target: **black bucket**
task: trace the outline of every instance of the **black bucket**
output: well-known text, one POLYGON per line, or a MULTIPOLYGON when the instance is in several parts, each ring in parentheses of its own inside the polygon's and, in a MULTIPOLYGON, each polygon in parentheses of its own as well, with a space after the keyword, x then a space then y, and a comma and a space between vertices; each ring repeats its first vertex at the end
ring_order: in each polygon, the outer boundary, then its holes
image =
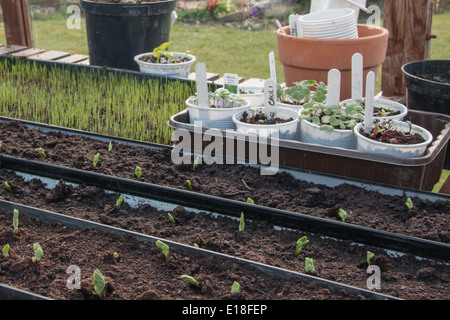
POLYGON ((427 60, 425 61, 418 61, 405 64, 402 68, 404 83, 406 87, 407 105, 408 109, 413 109, 450 115, 450 60, 427 60))
POLYGON ((92 65, 111 67, 139 71, 139 67, 134 60, 135 56, 141 53, 152 52, 154 48, 169 40, 171 25, 171 16, 176 7, 177 0, 172 0, 144 3, 101 3, 85 0, 81 0, 81 6, 85 14, 87 35, 90 63, 92 65))

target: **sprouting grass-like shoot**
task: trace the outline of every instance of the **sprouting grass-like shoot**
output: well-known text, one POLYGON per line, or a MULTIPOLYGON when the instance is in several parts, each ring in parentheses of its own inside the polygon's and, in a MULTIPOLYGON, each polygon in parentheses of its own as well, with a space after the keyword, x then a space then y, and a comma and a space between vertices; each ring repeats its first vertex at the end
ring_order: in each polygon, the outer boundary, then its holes
POLYGON ((194 278, 192 276, 186 275, 181 275, 180 278, 196 286, 196 287, 200 287, 200 285, 198 281, 194 278))
POLYGON ((135 174, 137 179, 141 179, 142 175, 142 170, 140 166, 136 166, 135 170, 135 174))
POLYGON ((371 264, 371 260, 375 255, 375 254, 369 251, 367 251, 367 254, 366 259, 369 267, 371 264))
POLYGON ((244 231, 245 227, 244 213, 242 212, 241 211, 239 226, 239 231, 244 231))
POLYGON ((113 151, 112 150, 112 142, 109 142, 108 149, 109 152, 113 151))
POLYGON ((106 283, 104 276, 102 274, 99 269, 96 269, 93 274, 94 288, 94 294, 99 296, 100 298, 103 294, 103 293, 106 283))
POLYGON ((168 212, 168 217, 171 222, 175 224, 176 224, 176 222, 173 216, 169 213, 168 212))
POLYGON ((246 202, 250 204, 254 204, 254 200, 250 198, 249 199, 248 197, 246 202))
POLYGON ((2 248, 2 253, 5 258, 9 257, 9 252, 10 246, 11 245, 7 244, 2 248))
POLYGON ((340 208, 338 212, 339 217, 340 217, 342 222, 345 222, 345 220, 347 216, 347 212, 341 208, 340 208))
POLYGON ((96 167, 98 163, 100 157, 100 153, 98 153, 94 156, 93 163, 93 167, 96 167))
POLYGON ((408 197, 406 202, 405 203, 405 204, 408 209, 412 209, 414 206, 412 202, 411 198, 408 197))
POLYGON ((8 182, 6 180, 4 183, 5 188, 7 191, 12 192, 12 188, 8 182))
POLYGON ((43 148, 39 147, 40 148, 36 148, 35 151, 38 151, 45 160, 47 157, 47 155, 43 148))
POLYGON ((186 180, 187 185, 190 190, 193 191, 193 188, 191 183, 190 180, 186 180))
POLYGON ((310 258, 306 257, 305 260, 305 268, 306 272, 313 272, 315 271, 314 262, 312 258, 310 258))
POLYGON ((123 202, 123 197, 121 194, 116 201, 116 207, 119 208, 122 206, 123 202))
POLYGON ((14 234, 17 235, 19 234, 19 211, 16 209, 14 209, 13 212, 13 222, 14 234))
POLYGON ((43 250, 39 243, 38 244, 37 242, 33 244, 34 257, 32 258, 32 262, 35 263, 36 261, 40 261, 43 255, 43 250))
POLYGON ((295 256, 298 256, 300 253, 304 245, 308 243, 309 241, 306 236, 304 236, 297 240, 296 245, 295 252, 295 256))
POLYGON ((157 240, 155 244, 160 250, 161 248, 161 250, 165 256, 167 258, 169 254, 169 248, 165 243, 160 240, 158 240, 158 242, 157 240))

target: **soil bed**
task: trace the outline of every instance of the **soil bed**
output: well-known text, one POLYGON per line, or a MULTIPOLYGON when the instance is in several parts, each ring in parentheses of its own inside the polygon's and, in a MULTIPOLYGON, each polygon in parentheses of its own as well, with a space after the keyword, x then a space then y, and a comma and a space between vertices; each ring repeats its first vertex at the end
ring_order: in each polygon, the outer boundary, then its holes
POLYGON ((187 179, 191 182, 194 191, 201 193, 245 202, 250 197, 256 204, 323 218, 340 221, 338 214, 340 207, 348 213, 345 222, 370 228, 408 235, 450 244, 449 215, 450 202, 440 200, 433 202, 413 197, 414 208, 408 209, 405 205, 406 197, 385 195, 356 186, 345 184, 335 187, 329 187, 299 180, 284 171, 274 175, 261 175, 258 168, 241 165, 209 165, 201 164, 193 171, 192 165, 176 165, 172 163, 170 149, 159 150, 136 147, 112 142, 112 151, 107 151, 110 144, 78 136, 71 136, 53 132, 45 133, 24 127, 19 121, 0 122, 0 140, 2 144, 1 153, 17 157, 100 173, 135 180, 135 168, 139 165, 142 169, 141 181, 180 189, 188 190, 187 179), (47 155, 46 160, 34 149, 43 147, 47 155), (94 157, 97 153, 101 154, 96 168, 92 165, 94 157))
POLYGON ((268 117, 265 112, 260 111, 254 114, 249 115, 246 111, 242 114, 242 118, 239 120, 244 123, 255 124, 268 125, 286 123, 294 120, 292 119, 294 118, 284 119, 277 117, 272 116, 268 117))
MULTIPOLYGON (((304 272, 304 262, 306 257, 313 258, 316 271, 315 275, 322 278, 366 289, 368 277, 366 255, 368 250, 376 254, 371 264, 380 266, 382 274, 381 281, 381 293, 405 299, 446 299, 450 294, 448 283, 449 281, 450 267, 443 261, 419 259, 410 255, 396 256, 378 248, 354 244, 350 241, 339 241, 296 230, 281 230, 268 223, 259 221, 245 221, 245 231, 238 231, 238 220, 222 216, 217 217, 206 213, 193 213, 180 206, 170 211, 158 210, 146 204, 131 207, 126 199, 120 209, 115 206, 119 194, 104 192, 100 188, 81 185, 76 187, 60 181, 54 189, 47 189, 40 180, 33 179, 25 183, 22 178, 1 168, 0 178, 11 185, 13 193, 1 188, 0 195, 3 199, 113 226, 190 245, 197 245, 202 248, 258 262, 298 272, 304 272), (309 241, 297 257, 294 253, 296 240, 306 235, 309 241), (175 223, 171 222, 168 216, 168 212, 174 217, 175 223)), ((0 245, 7 244, 8 239, 0 238, 0 245)))

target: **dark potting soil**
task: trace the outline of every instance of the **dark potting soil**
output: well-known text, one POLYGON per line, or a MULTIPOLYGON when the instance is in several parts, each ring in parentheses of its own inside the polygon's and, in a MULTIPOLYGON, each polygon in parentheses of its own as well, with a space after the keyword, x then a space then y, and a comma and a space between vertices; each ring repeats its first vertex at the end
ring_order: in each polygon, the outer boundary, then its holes
MULTIPOLYGON (((116 205, 118 193, 105 193, 101 188, 82 185, 74 186, 61 181, 53 188, 48 188, 38 179, 26 180, 14 173, 0 168, 0 180, 9 182, 12 192, 2 188, 0 194, 2 199, 104 224, 186 244, 298 272, 305 273, 305 257, 313 258, 315 269, 314 276, 362 288, 367 290, 367 250, 376 254, 370 263, 381 268, 381 288, 379 292, 405 299, 447 299, 450 293, 449 281, 450 267, 443 261, 422 259, 409 255, 396 255, 377 248, 329 238, 296 230, 276 228, 267 222, 245 220, 245 230, 238 231, 239 220, 203 212, 195 213, 179 206, 171 210, 158 210, 147 203, 135 204, 126 197, 120 209, 116 205), (295 252, 296 240, 307 235, 308 242, 296 257, 295 252), (175 223, 169 219, 168 212, 174 217, 175 223)), ((3 213, 0 217, 0 246, 10 243, 11 257, 0 262, 0 283, 5 283, 52 297, 72 299, 92 298, 92 273, 97 267, 109 279, 114 289, 112 299, 139 299, 145 297, 156 299, 332 299, 360 299, 356 297, 335 295, 326 289, 317 289, 306 286, 308 294, 304 295, 305 284, 280 280, 274 286, 274 280, 238 265, 231 266, 215 259, 203 259, 178 253, 170 253, 167 261, 156 246, 106 234, 96 231, 76 231, 60 227, 51 227, 29 219, 19 213, 19 237, 13 234, 12 215, 3 213), (66 269, 71 265, 78 265, 83 271, 83 287, 81 291, 68 290, 64 285, 67 278, 66 269), (31 263, 33 242, 39 242, 44 249, 44 258, 37 266, 31 263), (182 274, 188 274, 207 285, 200 291, 184 283, 178 277, 182 274), (233 280, 240 283, 242 290, 240 295, 231 297, 229 291, 233 280), (113 251, 119 253, 119 261, 115 262, 112 256, 113 251), (156 270, 156 274, 151 274, 150 270, 156 270)))
POLYGON ((158 62, 158 60, 156 57, 148 55, 144 55, 139 59, 145 62, 154 63, 166 64, 179 63, 186 62, 190 60, 187 58, 180 59, 182 58, 180 57, 169 57, 161 56, 158 62))
POLYGON ((416 75, 419 77, 428 80, 445 84, 450 84, 450 75, 436 75, 425 74, 421 75, 416 75))
POLYGON ((392 130, 389 134, 385 134, 377 133, 375 138, 373 133, 365 133, 362 128, 359 133, 369 139, 372 139, 381 142, 390 144, 403 145, 410 145, 419 144, 425 142, 425 139, 420 135, 416 133, 403 133, 396 130, 392 130))
POLYGON ((293 119, 293 118, 286 119, 278 118, 280 117, 267 116, 265 112, 260 111, 253 114, 253 112, 251 115, 245 111, 242 115, 242 117, 240 121, 245 123, 254 124, 268 125, 286 123, 294 120, 293 119))
POLYGON ((0 122, 1 153, 17 157, 131 179, 135 179, 135 168, 139 165, 142 169, 141 181, 180 189, 188 190, 187 179, 191 182, 192 187, 195 192, 246 202, 248 197, 253 199, 256 204, 303 214, 339 221, 338 212, 340 208, 347 211, 346 223, 413 236, 450 244, 449 215, 450 202, 440 200, 433 202, 413 197, 412 201, 415 206, 409 210, 405 204, 407 197, 402 195, 385 195, 356 186, 347 184, 331 187, 299 180, 287 173, 281 171, 274 175, 261 175, 258 168, 241 165, 212 165, 200 164, 193 172, 193 166, 189 164, 176 165, 172 163, 170 149, 161 150, 135 147, 122 144, 112 143, 112 150, 108 152, 108 143, 93 140, 78 136, 70 136, 57 133, 45 133, 24 127, 19 121, 0 122), (35 148, 43 147, 48 156, 45 160, 35 148), (96 167, 92 165, 94 157, 99 152, 101 156, 96 167))

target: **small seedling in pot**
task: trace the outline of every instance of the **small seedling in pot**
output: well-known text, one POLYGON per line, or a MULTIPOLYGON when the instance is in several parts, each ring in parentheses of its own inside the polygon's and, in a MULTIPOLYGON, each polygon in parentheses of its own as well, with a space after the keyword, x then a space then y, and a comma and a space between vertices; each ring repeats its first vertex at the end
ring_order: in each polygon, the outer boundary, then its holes
POLYGON ((6 180, 4 183, 5 188, 7 191, 12 192, 12 188, 8 182, 6 180))
POLYGON ((136 166, 135 170, 135 174, 137 178, 137 179, 141 179, 142 175, 142 170, 140 166, 136 166))
POLYGON ((186 180, 186 182, 188 186, 188 187, 192 192, 193 190, 193 188, 191 183, 190 180, 186 180))
POLYGON ((159 240, 154 244, 160 249, 161 249, 161 250, 165 256, 167 258, 169 254, 169 247, 163 242, 159 240))
POLYGON ((94 156, 93 163, 93 167, 96 167, 98 163, 100 156, 100 154, 98 153, 94 156))
POLYGON ((245 227, 245 223, 244 216, 243 212, 241 212, 240 219, 239 227, 239 231, 244 231, 245 227))
POLYGON ((347 212, 341 208, 340 208, 338 212, 339 217, 340 217, 342 222, 345 222, 345 220, 347 216, 347 212))
POLYGON ((240 284, 238 282, 234 281, 231 288, 231 294, 235 294, 239 293, 240 289, 240 284))
POLYGON ((200 285, 198 281, 194 278, 192 276, 186 275, 181 275, 180 278, 187 281, 192 284, 196 286, 196 287, 200 287, 200 285))
POLYGON ((311 258, 306 257, 305 260, 305 268, 306 272, 315 272, 315 269, 313 259, 311 258))
POLYGON ((122 206, 123 202, 123 197, 121 194, 116 201, 116 207, 120 208, 122 206))
POLYGON ((308 243, 309 241, 306 236, 301 237, 303 238, 298 239, 296 243, 295 256, 298 256, 302 249, 304 245, 308 243))
POLYGON ((96 269, 93 274, 94 288, 94 294, 100 297, 102 297, 104 289, 106 284, 105 279, 101 272, 100 273, 99 269, 96 269))
POLYGON ((171 222, 175 224, 176 224, 176 222, 173 216, 169 213, 168 212, 168 217, 171 222))
POLYGON ((13 220, 14 234, 17 235, 19 234, 19 211, 16 209, 14 209, 13 212, 13 220))
POLYGON ((6 258, 10 257, 9 256, 9 252, 10 246, 11 245, 7 244, 3 247, 2 252, 3 256, 6 258))
POLYGON ((413 206, 412 200, 408 197, 406 202, 405 204, 408 209, 412 209, 414 205, 413 206))
POLYGON ((47 157, 47 155, 43 148, 36 148, 35 151, 38 151, 45 160, 47 157))
POLYGON ((370 262, 372 258, 373 258, 375 254, 369 251, 367 251, 367 254, 366 259, 369 267, 371 264, 371 262, 370 262))
POLYGON ((34 257, 32 258, 32 262, 35 263, 36 261, 40 261, 43 255, 43 250, 39 243, 38 244, 37 242, 33 244, 34 257))

